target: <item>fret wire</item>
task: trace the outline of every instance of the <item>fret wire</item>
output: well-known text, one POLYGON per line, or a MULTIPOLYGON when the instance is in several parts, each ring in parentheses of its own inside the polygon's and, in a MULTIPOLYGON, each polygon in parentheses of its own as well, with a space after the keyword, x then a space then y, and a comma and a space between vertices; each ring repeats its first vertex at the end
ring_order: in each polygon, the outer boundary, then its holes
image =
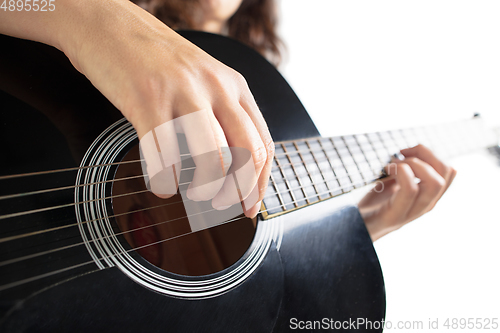
MULTIPOLYGON (((363 147, 361 143, 356 135, 353 135, 354 139, 357 143, 367 163, 370 167, 371 170, 375 169, 375 166, 373 165, 373 161, 369 161, 366 155, 367 153, 363 147)), ((366 138, 366 135, 365 136, 366 138)))
POLYGON ((439 157, 442 158, 446 158, 446 148, 439 136, 439 130, 438 126, 434 124, 435 125, 429 126, 428 125, 427 130, 433 143, 433 147, 432 149, 435 154, 439 157))
MULTIPOLYGON (((322 159, 318 159, 318 162, 328 161, 330 164, 331 162, 328 157, 322 159)), ((298 163, 288 163, 280 165, 283 167, 296 164, 298 163)), ((347 174, 349 174, 349 172, 345 169, 344 164, 342 161, 342 166, 346 173, 347 174)), ((376 171, 374 170, 379 170, 379 168, 370 168, 366 170, 376 171)), ((311 162, 311 163, 315 162, 313 160, 309 161, 306 160, 306 162, 311 162)), ((276 170, 276 167, 273 166, 272 168, 274 168, 271 170, 276 170)), ((386 161, 385 164, 382 165, 384 165, 388 163, 388 161, 386 161)), ((334 170, 332 169, 332 171, 336 174, 334 170)), ((356 175, 351 173, 352 176, 356 175)), ((313 172, 312 174, 318 174, 313 172)), ((340 157, 339 156, 339 160, 341 160, 340 157)), ((331 165, 332 167, 333 168, 333 165, 331 165)))
MULTIPOLYGON (((316 192, 317 195, 319 192, 313 178, 311 177, 311 173, 307 164, 306 164, 302 154, 299 150, 299 148, 295 141, 293 143, 303 164, 311 182, 316 192)), ((318 195, 318 199, 320 199, 321 201, 321 199, 318 195)), ((307 142, 306 140, 306 144, 307 146, 307 142)))
POLYGON ((394 137, 392 133, 392 131, 388 130, 389 131, 384 131, 386 132, 389 139, 390 140, 391 140, 395 148, 396 147, 399 151, 399 145, 397 141, 394 137))
POLYGON ((368 179, 367 178, 364 173, 369 173, 368 178, 371 178, 374 174, 373 172, 369 172, 371 171, 376 167, 371 164, 375 162, 369 160, 367 155, 368 151, 365 151, 365 150, 356 135, 352 135, 354 147, 355 148, 359 149, 360 155, 361 156, 362 156, 361 160, 358 164, 359 169, 362 174, 364 179, 368 179), (365 164, 367 167, 363 168, 362 169, 359 163, 365 164))
POLYGON ((430 126, 427 126, 423 127, 423 130, 426 134, 429 140, 431 149, 435 152, 436 152, 436 145, 435 138, 431 129, 430 126))
MULTIPOLYGON (((278 153, 273 156, 282 156, 291 154, 295 153, 296 151, 292 151, 294 152, 282 153, 278 153)), ((296 152, 304 153, 313 152, 315 151, 311 148, 310 150, 300 150, 296 152)), ((321 139, 315 139, 313 140, 317 140, 319 143, 321 140, 322 139, 328 140, 332 138, 321 138, 321 139)), ((277 145, 281 145, 281 142, 276 142, 277 145)), ((323 150, 326 152, 326 150, 322 149, 320 150, 316 150, 316 152, 323 150)), ((283 164, 283 166, 289 165, 287 164, 283 164)), ((333 137, 332 139, 335 138, 337 137, 333 137)), ((287 141, 287 143, 291 143, 289 142, 287 141)))
POLYGON ((406 137, 403 129, 399 129, 398 131, 400 136, 403 140, 405 143, 405 148, 407 148, 411 146, 410 142, 407 137, 406 137))
POLYGON ((392 148, 391 152, 392 154, 397 153, 400 151, 399 147, 397 143, 393 138, 390 132, 391 131, 384 131, 380 133, 383 134, 385 134, 385 142, 388 149, 391 148, 392 148))
POLYGON ((372 134, 379 138, 379 140, 380 144, 385 152, 386 155, 383 157, 380 156, 379 151, 381 150, 377 149, 376 150, 375 144, 373 140, 370 136, 371 135, 367 135, 368 140, 370 144, 376 153, 377 156, 382 166, 384 166, 388 163, 390 162, 390 153, 384 145, 380 138, 380 136, 376 133, 374 133, 372 134))
POLYGON ((429 139, 428 138, 422 127, 416 127, 418 128, 413 128, 413 131, 415 134, 418 142, 430 148, 431 148, 429 139))
MULTIPOLYGON (((401 147, 407 148, 408 146, 406 142, 401 146, 398 139, 394 134, 395 131, 391 131, 393 130, 389 131, 388 130, 389 135, 395 143, 397 148, 400 150, 403 148, 401 147)), ((404 141, 404 138, 403 139, 404 141)))
POLYGON ((450 142, 450 137, 448 132, 444 124, 440 124, 442 125, 439 125, 439 130, 437 134, 437 136, 440 140, 440 144, 443 149, 442 148, 443 154, 443 158, 448 158, 452 156, 453 156, 455 148, 452 142, 450 142))
MULTIPOLYGON (((294 164, 292 163, 286 163, 281 165, 283 166, 281 167, 285 167, 294 164)), ((324 153, 325 151, 325 155, 328 159, 328 156, 326 151, 323 147, 322 149, 324 153)), ((320 160, 320 162, 326 160, 325 158, 324 160, 320 160)), ((310 151, 305 151, 308 152, 313 152, 312 150, 310 151)), ((280 145, 282 144, 278 142, 277 144, 281 144, 280 145)), ((289 152, 292 153, 296 153, 294 152, 289 152)), ((282 155, 286 155, 284 154, 279 154, 282 155)), ((304 152, 303 150, 300 152, 304 152)), ((325 138, 328 139, 330 138, 325 138)), ((313 162, 312 160, 311 162, 313 162)))
MULTIPOLYGON (((305 153, 307 153, 313 151, 313 150, 311 147, 310 150, 299 150, 290 152, 278 153, 277 153, 273 156, 282 156, 292 154, 296 152, 305 153)), ((315 138, 314 140, 321 141, 321 139, 325 139, 328 140, 331 138, 321 138, 317 139, 315 138)), ((306 140, 312 140, 314 139, 306 139, 302 140, 297 140, 306 142, 306 140)), ((276 142, 276 145, 280 145, 283 143, 281 142, 276 142)), ((286 143, 294 143, 292 142, 286 141, 286 143)), ((333 138, 335 138, 334 136, 333 138)))
MULTIPOLYGON (((343 193, 347 193, 353 189, 351 185, 346 185, 341 188, 343 193), (346 192, 343 190, 347 188, 351 188, 351 190, 349 190, 346 192)), ((279 208, 281 206, 275 206, 277 207, 273 207, 268 209, 267 208, 266 206, 266 210, 262 211, 259 212, 262 212, 267 211, 273 209, 279 208)), ((324 194, 328 194, 330 192, 326 191, 325 192, 321 192, 320 195, 324 194)), ((328 199, 337 195, 333 195, 330 197, 326 199, 328 199)), ((303 205, 301 206, 295 206, 298 207, 302 207, 307 205, 303 205)), ((320 201, 316 201, 312 204, 319 202, 320 201)), ((378 179, 374 179, 373 182, 374 182, 378 179)), ((340 195, 339 193, 338 195, 340 195)), ((325 200, 324 198, 323 200, 325 200)), ((303 201, 302 199, 301 201, 303 201)))
MULTIPOLYGON (((291 159, 290 155, 287 155, 287 157, 290 163, 291 163, 291 167, 300 186, 302 187, 302 183, 295 168, 295 166, 291 159)), ((282 143, 281 145, 284 152, 287 152, 287 150, 284 144, 282 143)), ((304 188, 302 188, 302 192, 305 198, 306 196, 307 198, 307 193, 306 193, 304 188)), ((306 199, 306 201, 308 204, 310 203, 308 199, 306 199)))
POLYGON ((419 142, 429 147, 429 141, 427 138, 427 137, 424 132, 422 127, 417 127, 412 129, 415 134, 418 142, 419 142))
MULTIPOLYGON (((321 150, 317 150, 316 152, 320 151, 323 151, 328 158, 327 151, 323 146, 320 139, 315 139, 313 140, 318 140, 319 144, 320 142, 321 150)), ((291 154, 291 153, 295 153, 295 151, 292 152, 275 154, 275 156, 279 156, 291 154)), ((311 150, 300 150, 300 152, 307 152, 305 153, 311 152, 311 153, 315 152, 312 148, 311 150)), ((284 167, 293 164, 291 163, 286 163, 281 165, 284 167)), ((324 139, 329 140, 333 138, 321 138, 324 139)), ((281 142, 280 142, 275 143, 281 145, 281 142)), ((375 153, 378 151, 374 148, 375 153)), ((285 141, 288 143, 290 143, 290 141, 285 141)), ((335 148, 334 144, 332 142, 332 144, 334 147, 335 148)), ((385 147, 383 148, 386 150, 387 150, 385 147)), ((384 162, 382 164, 386 163, 388 162, 384 162)), ((320 162, 322 161, 321 159, 320 162)))
MULTIPOLYGON (((393 152, 390 150, 385 141, 381 134, 381 132, 377 132, 375 133, 379 136, 381 143, 384 147, 387 152, 391 155, 393 154, 393 152)), ((394 152, 394 154, 395 153, 397 152, 394 152)), ((390 156, 389 157, 390 159, 390 156)))
POLYGON ((356 140, 357 140, 362 150, 364 151, 367 161, 372 165, 377 164, 375 165, 381 166, 386 162, 382 162, 381 158, 378 155, 375 148, 370 139, 368 135, 364 134, 361 134, 356 136, 356 140), (363 141, 360 140, 359 137, 364 137, 365 140, 363 141), (370 157, 368 156, 371 155, 370 157))
POLYGON ((438 147, 437 146, 437 150, 441 151, 445 151, 446 149, 446 145, 443 141, 442 136, 442 130, 441 126, 435 124, 430 127, 430 130, 438 147))
POLYGON ((418 144, 420 142, 415 134, 414 128, 408 128, 406 129, 402 129, 401 132, 403 136, 408 144, 408 147, 414 146, 418 144))
MULTIPOLYGON (((360 167, 358 163, 354 157, 354 155, 346 140, 344 136, 339 137, 341 138, 350 154, 353 161, 356 167, 359 172, 359 176, 360 176, 362 182, 364 182, 363 186, 367 184, 365 180, 364 174, 362 172, 360 167)), ((355 186, 354 183, 353 185, 355 186)), ((347 171, 347 168, 346 169, 347 171)))
MULTIPOLYGON (((333 180, 344 179, 348 179, 350 174, 350 173, 346 171, 346 175, 344 176, 336 176, 332 178, 327 178, 327 180, 333 180)), ((379 172, 382 170, 376 169, 367 169, 367 170, 373 171, 375 176, 375 172, 379 172)), ((380 176, 377 178, 375 179, 381 179, 379 178, 383 177, 381 173, 380 176)), ((280 184, 279 183, 276 179, 276 184, 280 184)), ((299 174, 301 176, 305 176, 307 175, 299 174)), ((307 186, 311 186, 309 185, 304 185, 307 186)), ((316 174, 318 173, 314 173, 312 174, 316 174)))
MULTIPOLYGON (((373 142, 373 141, 370 137, 370 135, 366 135, 368 141, 370 145, 375 152, 376 155, 381 165, 384 166, 386 165, 388 160, 390 161, 390 156, 387 156, 385 160, 382 159, 382 158, 377 151, 373 142)), ((387 151, 384 146, 384 150, 388 153, 387 151)))
POLYGON ((343 189, 342 191, 342 186, 339 179, 336 177, 338 177, 336 172, 330 159, 326 151, 320 138, 317 139, 317 140, 328 162, 337 182, 340 189, 341 189, 342 193, 344 193, 343 189))
POLYGON ((271 172, 270 176, 271 182, 272 182, 275 189, 276 194, 280 202, 284 212, 285 210, 286 212, 286 207, 285 205, 282 197, 278 186, 274 179, 274 177, 271 172))
POLYGON ((355 188, 357 186, 355 186, 351 176, 350 176, 349 172, 346 167, 346 165, 341 155, 339 154, 337 149, 334 143, 333 138, 329 138, 330 142, 331 142, 334 149, 337 155, 342 163, 342 167, 343 166, 345 171, 348 176, 348 178, 352 186, 355 188))
POLYGON ((439 140, 436 135, 436 131, 435 126, 427 126, 423 129, 427 132, 429 138, 432 143, 432 148, 433 152, 439 156, 441 156, 442 147, 437 145, 439 144, 439 140))
MULTIPOLYGON (((333 192, 328 183, 327 181, 326 183, 326 178, 319 164, 315 154, 311 147, 309 140, 304 141, 310 150, 314 160, 321 175, 323 179, 327 189, 329 189, 331 194, 333 195, 333 192)), ((326 157, 326 154, 325 155, 326 157)))
MULTIPOLYGON (((278 158, 274 157, 276 161, 281 174, 282 174, 283 179, 288 189, 291 189, 291 187, 286 176, 284 171, 278 158)), ((293 191, 290 191, 290 195, 292 199, 292 203, 295 203, 296 206, 296 199, 294 194, 293 191)))
MULTIPOLYGON (((347 185, 341 187, 342 193, 343 194, 347 193, 355 189, 351 184, 345 184, 347 185), (351 188, 349 190, 345 191, 343 190, 347 188, 351 188)), ((363 185, 364 186, 371 184, 380 179, 378 178, 374 178, 370 180, 367 184, 363 185)), ((318 202, 319 201, 316 201, 311 203, 298 206, 298 202, 295 202, 296 206, 296 208, 301 207, 318 202)), ((329 193, 329 191, 325 191, 318 194, 320 195, 329 193)), ((278 206, 265 210, 275 209, 280 207, 282 206, 278 206)), ((300 188, 301 187, 297 187, 292 189, 292 190, 296 190, 300 188)), ((337 195, 333 195, 328 198, 330 198, 335 196, 337 195)), ((264 197, 264 201, 265 199, 267 195, 265 195, 264 197)), ((286 191, 285 192, 291 191, 290 190, 290 189, 286 191)), ((303 199, 299 200, 303 202, 303 199)), ((324 199, 319 199, 322 200, 326 200, 324 199)), ((308 197, 311 198, 313 197, 308 197)))

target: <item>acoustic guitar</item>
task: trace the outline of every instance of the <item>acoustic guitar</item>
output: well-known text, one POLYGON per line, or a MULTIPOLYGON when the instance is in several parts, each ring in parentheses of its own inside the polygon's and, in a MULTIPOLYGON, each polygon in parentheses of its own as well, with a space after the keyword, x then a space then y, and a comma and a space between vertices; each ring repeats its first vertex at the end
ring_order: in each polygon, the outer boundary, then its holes
MULTIPOLYGON (((202 221, 215 219, 211 207, 189 215, 180 194, 165 200, 152 195, 144 184, 136 132, 128 121, 74 68, 63 54, 50 46, 0 35, 0 101, 2 156, 0 169, 0 331, 5 332, 103 331, 192 332, 281 332, 301 327, 313 329, 330 328, 353 330, 352 321, 362 320, 363 331, 383 331, 379 324, 385 316, 385 297, 383 276, 370 237, 356 207, 337 207, 330 199, 377 181, 390 155, 402 148, 420 142, 448 155, 493 145, 494 137, 484 130, 478 119, 430 127, 328 138, 322 138, 297 97, 275 68, 253 50, 231 39, 211 34, 189 31, 180 34, 245 76, 276 142, 276 154, 266 196, 257 219, 248 219, 241 215, 204 227, 191 225, 193 216, 202 221), (477 140, 463 140, 465 134, 477 140)), ((180 191, 188 185, 194 166, 189 158, 182 162, 180 191)))

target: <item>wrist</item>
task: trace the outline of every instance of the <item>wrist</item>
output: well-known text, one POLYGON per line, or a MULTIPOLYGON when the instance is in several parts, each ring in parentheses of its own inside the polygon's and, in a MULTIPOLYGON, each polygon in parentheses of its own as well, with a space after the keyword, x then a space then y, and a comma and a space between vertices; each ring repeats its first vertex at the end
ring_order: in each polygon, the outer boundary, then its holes
POLYGON ((391 223, 387 223, 390 221, 385 220, 375 212, 368 212, 360 210, 361 215, 365 223, 365 225, 372 240, 374 242, 379 239, 393 231, 397 230, 401 226, 391 223))

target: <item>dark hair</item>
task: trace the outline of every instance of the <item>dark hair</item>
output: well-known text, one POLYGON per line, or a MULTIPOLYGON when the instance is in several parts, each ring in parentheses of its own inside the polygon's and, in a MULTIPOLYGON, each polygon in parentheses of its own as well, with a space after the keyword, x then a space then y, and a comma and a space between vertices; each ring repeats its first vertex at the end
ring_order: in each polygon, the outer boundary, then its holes
MULTIPOLYGON (((227 35, 240 41, 253 48, 271 61, 273 64, 278 65, 281 60, 281 49, 284 45, 276 33, 277 17, 277 8, 274 0, 243 0, 237 12, 228 20, 227 27, 227 35)), ((148 11, 170 27, 177 30, 182 29, 197 29, 200 25, 203 13, 198 0, 131 0, 135 3, 139 5, 148 11)))

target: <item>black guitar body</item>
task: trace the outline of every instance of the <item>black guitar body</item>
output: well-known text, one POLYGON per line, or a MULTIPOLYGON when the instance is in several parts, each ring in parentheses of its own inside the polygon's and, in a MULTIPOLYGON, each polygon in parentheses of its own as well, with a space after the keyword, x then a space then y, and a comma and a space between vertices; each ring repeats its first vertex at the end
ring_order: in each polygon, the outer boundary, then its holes
MULTIPOLYGON (((0 216, 13 215, 0 221, 0 270, 1 332, 101 331, 188 332, 281 332, 308 325, 305 321, 319 321, 323 326, 309 327, 309 331, 324 328, 335 321, 350 322, 360 319, 379 323, 385 316, 385 294, 382 273, 368 233, 357 209, 353 207, 338 209, 328 200, 270 220, 258 222, 257 233, 262 225, 271 226, 279 220, 283 236, 263 242, 262 259, 240 282, 226 285, 210 294, 187 295, 190 291, 167 294, 136 282, 117 265, 102 268, 97 266, 85 246, 70 246, 82 237, 78 227, 64 228, 52 232, 36 234, 10 241, 6 238, 76 223, 75 189, 68 189, 42 195, 21 196, 0 200, 0 216), (15 216, 15 212, 23 212, 56 205, 65 206, 57 209, 15 216), (63 251, 51 252, 46 243, 59 248, 69 247, 63 251), (8 263, 21 256, 27 260, 8 263), (42 252, 47 254, 30 256, 42 252)), ((62 53, 50 47, 0 35, 0 127, 3 152, 0 173, 0 196, 74 184, 79 170, 14 178, 4 177, 9 175, 79 167, 89 148, 99 135, 122 118, 121 114, 79 73, 71 65, 62 53)), ((269 127, 275 141, 318 136, 317 130, 293 91, 275 69, 257 53, 235 41, 215 35, 196 32, 182 32, 184 36, 245 76, 269 127)), ((222 280, 247 263, 253 255, 251 249, 260 247, 254 242, 249 251, 231 266, 206 276, 183 276, 165 271, 149 263, 136 253, 130 255, 153 275, 193 285, 222 280)), ((353 326, 345 323, 341 330, 356 331, 353 326)), ((111 199, 108 208, 113 211, 111 199)), ((374 331, 383 331, 376 325, 374 331)), ((372 331, 361 325, 363 331, 372 331)))

